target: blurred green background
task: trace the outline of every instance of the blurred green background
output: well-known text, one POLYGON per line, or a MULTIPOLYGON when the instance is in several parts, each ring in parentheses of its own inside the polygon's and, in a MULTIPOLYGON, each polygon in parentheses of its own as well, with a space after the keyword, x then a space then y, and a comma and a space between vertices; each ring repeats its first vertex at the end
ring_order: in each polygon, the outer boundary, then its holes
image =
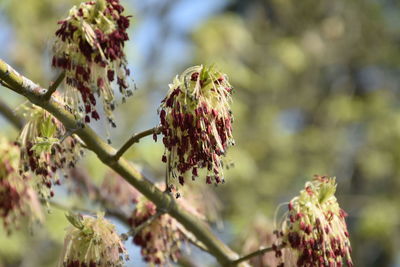
MULTIPOLYGON (((238 252, 243 252, 243 243, 254 237, 254 231, 260 231, 267 235, 271 232, 274 213, 278 204, 292 198, 314 174, 336 176, 338 184, 337 197, 341 206, 350 214, 347 220, 350 231, 355 266, 400 266, 400 93, 399 89, 400 59, 400 1, 394 0, 301 0, 207 0, 203 1, 173 0, 122 1, 128 14, 132 14, 131 40, 126 48, 127 57, 138 89, 126 104, 118 106, 116 113, 118 128, 112 133, 113 147, 119 147, 133 132, 146 129, 158 123, 157 108, 174 76, 193 64, 215 64, 228 75, 235 88, 233 108, 235 117, 234 128, 236 146, 228 151, 228 160, 234 162, 235 167, 225 172, 226 184, 213 188, 223 204, 222 215, 224 228, 215 231, 238 252), (254 228, 262 220, 261 227, 254 228)), ((80 1, 64 0, 0 0, 0 56, 22 73, 45 87, 57 75, 50 67, 51 47, 58 21, 66 16, 70 7, 80 1)), ((0 228, 0 266, 55 266, 63 238, 63 229, 67 224, 62 211, 52 210, 44 227, 30 235, 27 230, 15 233, 9 239, 0 228)), ((147 138, 126 155, 155 180, 162 179, 165 168, 161 161, 163 146, 147 138)), ((106 170, 92 154, 88 153, 81 165, 87 168, 94 180, 100 182, 106 170)), ((0 97, 14 107, 25 100, 1 86, 0 97)), ((215 264, 212 258, 194 251, 189 258, 198 266, 215 264)), ((0 119, 1 133, 15 139, 17 133, 6 120, 0 119)), ((142 266, 138 248, 130 246, 131 259, 130 266, 142 266)), ((104 122, 91 125, 104 137, 104 122)), ((58 194, 59 201, 72 201, 70 196, 58 194)))

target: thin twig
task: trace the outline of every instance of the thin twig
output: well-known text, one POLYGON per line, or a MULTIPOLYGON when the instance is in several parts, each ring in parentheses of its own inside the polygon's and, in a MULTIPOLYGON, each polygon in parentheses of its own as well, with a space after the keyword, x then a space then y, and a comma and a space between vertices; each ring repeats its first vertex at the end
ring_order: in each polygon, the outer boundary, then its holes
POLYGON ((88 146, 81 140, 79 138, 77 139, 81 146, 81 147, 89 150, 88 146))
POLYGON ((249 254, 238 259, 232 262, 234 266, 235 265, 238 264, 242 262, 250 259, 256 256, 262 255, 266 253, 281 249, 285 247, 284 245, 280 245, 275 248, 273 247, 262 248, 249 254))
POLYGON ((4 81, 2 80, 0 80, 0 84, 5 87, 9 89, 14 89, 4 81))
POLYGON ((203 251, 209 253, 209 251, 205 245, 199 241, 194 238, 190 237, 188 237, 190 243, 197 247, 203 251))
MULTIPOLYGON (((68 206, 58 202, 52 201, 48 201, 51 207, 61 210, 66 211, 85 212, 83 213, 95 214, 99 211, 96 210, 91 210, 84 207, 72 206, 68 206)), ((121 222, 129 226, 127 217, 119 211, 105 208, 107 209, 105 211, 107 216, 110 216, 115 218, 121 222)))
POLYGON ((43 99, 47 101, 51 98, 52 94, 56 91, 59 86, 64 79, 65 77, 65 71, 64 71, 60 73, 60 74, 57 78, 49 87, 47 91, 43 96, 43 99))
POLYGON ((8 120, 19 130, 23 129, 24 123, 23 119, 16 115, 12 109, 4 102, 0 99, 0 113, 8 120))
POLYGON ((93 214, 97 213, 97 211, 86 209, 88 208, 73 206, 68 206, 58 202, 52 200, 48 201, 49 205, 60 210, 67 211, 78 211, 87 213, 91 213, 93 214))
POLYGON ((158 218, 165 213, 161 211, 157 211, 154 215, 150 216, 148 219, 138 226, 134 228, 133 228, 127 233, 121 235, 121 237, 123 240, 127 240, 131 235, 133 238, 146 227, 150 225, 154 220, 158 218))
POLYGON ((114 157, 114 158, 117 162, 119 158, 134 144, 139 142, 141 138, 151 135, 155 134, 159 134, 161 131, 161 127, 159 126, 152 128, 142 132, 135 134, 128 140, 126 142, 116 153, 114 157))

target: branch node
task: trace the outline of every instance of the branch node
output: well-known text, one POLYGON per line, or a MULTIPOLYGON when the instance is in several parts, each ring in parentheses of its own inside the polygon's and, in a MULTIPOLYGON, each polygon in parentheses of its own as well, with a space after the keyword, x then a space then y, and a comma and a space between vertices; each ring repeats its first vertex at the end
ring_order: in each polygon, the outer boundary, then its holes
POLYGON ((71 136, 77 132, 78 130, 83 129, 79 127, 77 128, 67 128, 67 129, 65 133, 60 139, 60 143, 61 143, 67 138, 71 136))
POLYGON ((1 114, 6 118, 19 130, 21 130, 24 126, 24 121, 21 117, 17 116, 11 108, 4 102, 0 99, 0 114, 1 114))
POLYGON ((134 238, 138 233, 146 227, 150 225, 154 220, 158 218, 164 214, 164 212, 158 210, 155 214, 148 218, 148 219, 138 226, 132 229, 127 233, 122 234, 121 237, 122 240, 125 241, 131 236, 134 238))
POLYGON ((106 164, 107 165, 111 166, 118 162, 118 159, 115 158, 115 155, 107 155, 105 156, 100 158, 102 162, 106 164))
POLYGON ((60 73, 60 74, 54 82, 50 85, 48 89, 42 96, 42 97, 45 101, 49 101, 52 95, 57 89, 64 79, 65 77, 65 71, 64 71, 60 73))

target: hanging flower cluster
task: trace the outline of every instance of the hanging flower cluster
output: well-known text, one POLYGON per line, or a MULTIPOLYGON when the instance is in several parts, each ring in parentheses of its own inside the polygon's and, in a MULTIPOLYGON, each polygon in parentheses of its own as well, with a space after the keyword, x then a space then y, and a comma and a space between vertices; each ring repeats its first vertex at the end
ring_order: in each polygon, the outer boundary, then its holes
MULTIPOLYGON (((297 266, 342 266, 344 260, 348 266, 353 266, 351 255, 351 247, 345 219, 347 214, 340 208, 334 195, 336 188, 335 179, 322 176, 315 176, 314 180, 306 183, 305 189, 300 192, 300 195, 291 200, 288 206, 289 210, 281 232, 278 235, 284 244, 288 244, 298 255, 297 262, 297 266)), ((275 245, 276 254, 279 258, 282 254, 279 249, 275 245)))
POLYGON ((9 232, 14 228, 18 227, 21 221, 21 217, 25 216, 31 221, 42 221, 42 217, 41 206, 36 194, 30 186, 27 177, 24 178, 19 175, 18 171, 19 151, 18 146, 9 142, 3 138, 0 138, 0 217, 3 221, 4 228, 9 232))
POLYGON ((111 83, 115 80, 124 99, 132 94, 126 79, 130 72, 128 68, 124 52, 124 42, 129 39, 126 31, 129 26, 129 16, 121 15, 124 9, 118 0, 99 0, 86 2, 72 8, 67 18, 59 22, 60 26, 56 33, 57 38, 53 47, 54 53, 52 63, 53 67, 63 69, 66 74, 67 93, 74 99, 77 104, 76 108, 84 117, 84 121, 89 123, 92 118, 96 120, 100 118, 99 114, 96 110, 96 93, 102 99, 104 110, 111 125, 115 128, 115 123, 112 116, 112 112, 115 107, 114 98, 115 98, 111 83))
POLYGON ((166 97, 162 102, 159 112, 162 126, 163 142, 166 148, 166 153, 162 156, 162 161, 168 164, 168 173, 178 180, 181 185, 185 183, 184 174, 191 171, 193 181, 197 177, 199 168, 207 168, 206 184, 218 184, 224 181, 222 169, 223 165, 221 156, 225 154, 228 146, 234 144, 232 133, 232 123, 233 119, 230 107, 232 88, 226 75, 216 70, 212 67, 195 66, 186 70, 169 85, 170 89, 166 97))
POLYGON ((63 124, 48 112, 41 108, 31 104, 29 104, 23 107, 24 111, 23 115, 29 120, 23 129, 19 137, 18 143, 20 144, 20 172, 25 173, 30 172, 41 178, 39 186, 39 190, 43 197, 50 193, 50 197, 54 195, 53 191, 44 189, 46 187, 51 190, 52 184, 59 184, 60 182, 56 174, 58 170, 62 170, 68 167, 73 168, 83 153, 80 143, 75 135, 69 135, 63 124))
MULTIPOLYGON (((134 240, 133 240, 136 245, 141 246, 141 252, 144 260, 150 263, 163 266, 168 264, 171 261, 176 262, 181 254, 181 247, 186 238, 183 227, 174 219, 167 214, 163 214, 155 219, 148 225, 135 235, 134 240)), ((143 196, 140 196, 135 210, 131 219, 131 227, 134 229, 144 223, 157 213, 156 206, 143 196)))
POLYGON ((115 226, 105 219, 101 213, 96 217, 84 216, 69 214, 67 218, 73 226, 68 227, 64 243, 64 251, 59 266, 62 267, 120 267, 125 266, 125 262, 128 258, 125 248, 118 234, 116 233, 115 226))

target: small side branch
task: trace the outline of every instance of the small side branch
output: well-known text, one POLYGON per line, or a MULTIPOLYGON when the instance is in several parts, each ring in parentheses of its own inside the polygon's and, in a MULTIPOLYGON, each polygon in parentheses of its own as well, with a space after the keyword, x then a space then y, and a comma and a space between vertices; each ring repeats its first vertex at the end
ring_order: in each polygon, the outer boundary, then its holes
MULTIPOLYGON (((49 203, 51 207, 64 211, 68 212, 70 211, 79 212, 83 212, 93 214, 95 214, 99 211, 91 210, 87 209, 87 208, 75 206, 68 206, 58 202, 51 200, 47 203, 49 203)), ((42 203, 44 204, 47 202, 43 201, 42 203)))
POLYGON ((64 70, 50 86, 46 92, 43 96, 43 99, 47 101, 51 98, 52 94, 56 91, 59 86, 64 79, 65 77, 65 72, 64 70))
POLYGON ((19 130, 23 128, 24 124, 24 123, 23 119, 16 115, 12 109, 4 102, 1 99, 0 102, 0 114, 1 114, 15 126, 19 130))
POLYGON ((189 242, 201 250, 205 252, 209 253, 209 251, 205 245, 204 244, 193 237, 189 237, 189 242))
POLYGON ((249 254, 238 259, 232 262, 232 263, 234 266, 240 263, 250 259, 257 256, 262 255, 266 253, 271 252, 277 250, 279 250, 285 247, 284 245, 280 245, 274 248, 275 247, 272 247, 262 248, 249 254))
POLYGON ((133 238, 146 227, 150 225, 153 221, 165 213, 162 211, 158 211, 153 215, 148 218, 148 219, 138 226, 132 229, 127 233, 121 235, 121 237, 123 240, 127 240, 131 235, 133 238))
POLYGON ((0 84, 5 87, 10 89, 13 90, 13 88, 4 81, 2 80, 0 80, 0 84))
POLYGON ((152 128, 142 132, 135 134, 118 150, 114 156, 114 160, 118 161, 119 158, 134 144, 139 142, 141 138, 151 135, 156 135, 160 133, 161 131, 161 126, 157 126, 157 127, 152 128))

